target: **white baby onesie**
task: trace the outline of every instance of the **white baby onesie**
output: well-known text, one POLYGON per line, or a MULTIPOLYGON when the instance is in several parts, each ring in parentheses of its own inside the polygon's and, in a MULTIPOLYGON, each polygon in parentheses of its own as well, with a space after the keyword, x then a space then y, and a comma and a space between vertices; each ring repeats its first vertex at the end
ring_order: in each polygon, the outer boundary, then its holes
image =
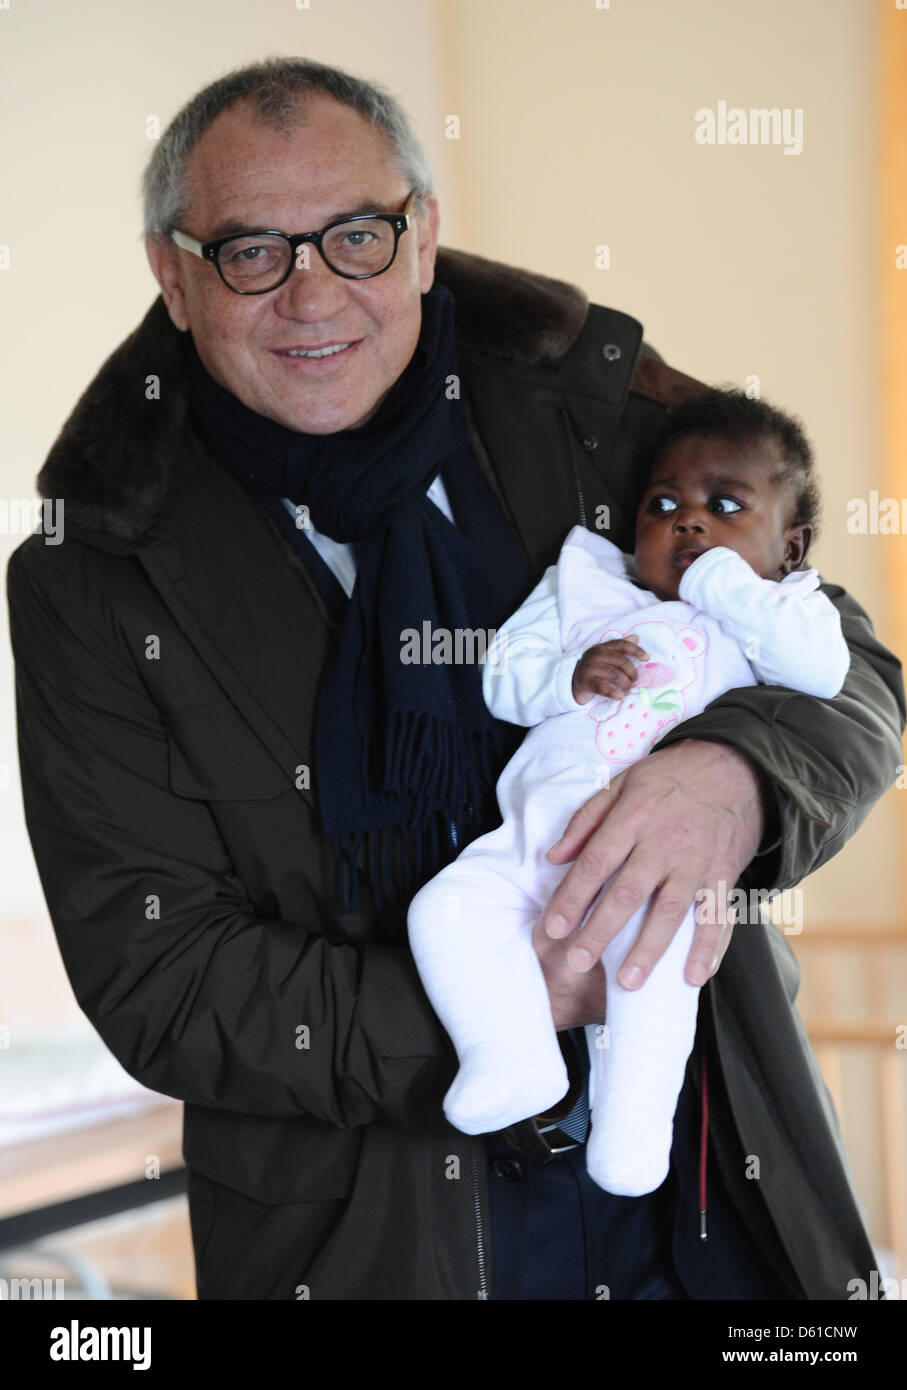
MULTIPOLYGON (((834 604, 819 591, 816 570, 796 571, 780 582, 761 579, 741 556, 726 547, 710 548, 683 573, 677 601, 663 602, 633 582, 635 562, 605 538, 577 525, 567 536, 558 559, 489 646, 483 678, 484 698, 495 717, 531 728, 496 784, 503 825, 476 840, 414 897, 408 917, 409 941, 426 991, 457 1052, 461 1068, 443 1103, 448 1121, 467 1134, 489 1133, 548 1110, 562 1098, 569 1085, 551 1014, 547 988, 531 939, 534 925, 569 866, 549 864, 544 852, 560 837, 573 813, 617 774, 647 753, 669 728, 698 713, 722 692, 763 681, 829 699, 839 692, 849 666, 849 654, 834 604), (635 686, 620 702, 599 695, 582 705, 572 697, 572 676, 581 654, 595 644, 633 634, 646 654, 635 686)), ((600 1186, 619 1195, 640 1195, 660 1185, 668 1171, 674 1112, 694 1038, 699 991, 682 979, 696 921, 692 906, 671 945, 638 991, 624 991, 615 978, 645 918, 648 901, 610 943, 603 956, 607 988, 607 1024, 588 1028, 592 1128, 587 1144, 587 1169, 600 1186)))

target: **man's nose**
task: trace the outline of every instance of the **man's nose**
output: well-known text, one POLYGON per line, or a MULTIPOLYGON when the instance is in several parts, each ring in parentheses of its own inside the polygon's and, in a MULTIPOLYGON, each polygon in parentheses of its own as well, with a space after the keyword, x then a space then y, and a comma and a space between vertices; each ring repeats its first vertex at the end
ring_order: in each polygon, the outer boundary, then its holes
POLYGON ((346 306, 349 296, 346 280, 331 271, 313 245, 307 243, 298 248, 293 267, 286 281, 275 292, 275 309, 280 314, 297 319, 316 320, 329 318, 346 306))

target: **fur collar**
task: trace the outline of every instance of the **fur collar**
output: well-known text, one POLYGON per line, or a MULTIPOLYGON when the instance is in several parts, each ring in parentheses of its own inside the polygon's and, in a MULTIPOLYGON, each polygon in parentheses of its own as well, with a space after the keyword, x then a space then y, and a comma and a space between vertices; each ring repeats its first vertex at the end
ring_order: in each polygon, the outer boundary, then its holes
MULTIPOLYGON (((64 498, 66 524, 99 540, 104 536, 117 550, 138 539, 150 526, 169 488, 172 467, 179 459, 188 406, 179 333, 173 325, 159 296, 142 322, 104 364, 66 422, 36 481, 42 498, 64 498)), ((585 320, 588 302, 580 290, 564 283, 458 251, 441 249, 435 277, 456 295, 460 347, 524 363, 540 363, 561 357, 574 342, 585 320)))

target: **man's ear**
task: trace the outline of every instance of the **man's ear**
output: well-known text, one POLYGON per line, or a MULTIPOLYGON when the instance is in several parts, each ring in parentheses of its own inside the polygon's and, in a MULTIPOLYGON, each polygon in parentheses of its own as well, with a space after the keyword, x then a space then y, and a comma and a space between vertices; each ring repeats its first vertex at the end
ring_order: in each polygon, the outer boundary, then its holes
POLYGON ((423 211, 417 215, 414 224, 418 237, 418 245, 420 290, 422 294, 427 294, 433 285, 435 262, 439 235, 440 217, 438 202, 434 195, 426 195, 421 200, 423 211))
POLYGON ((801 567, 804 562, 812 540, 812 527, 807 524, 790 527, 785 533, 785 545, 784 560, 781 568, 785 575, 801 567))
POLYGON ((153 235, 145 239, 146 252, 152 272, 160 287, 163 299, 174 325, 181 331, 188 331, 189 323, 179 250, 174 243, 160 235, 153 235))

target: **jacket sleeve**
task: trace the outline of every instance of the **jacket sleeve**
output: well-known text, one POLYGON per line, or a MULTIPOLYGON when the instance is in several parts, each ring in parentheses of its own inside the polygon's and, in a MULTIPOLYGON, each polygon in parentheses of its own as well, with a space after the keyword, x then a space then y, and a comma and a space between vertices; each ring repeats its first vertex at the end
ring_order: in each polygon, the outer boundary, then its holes
POLYGON ((794 885, 830 859, 859 828, 880 796, 893 784, 902 758, 901 735, 906 718, 901 662, 877 641, 868 615, 841 587, 822 583, 821 589, 837 610, 851 661, 841 692, 832 699, 820 699, 779 686, 760 685, 729 691, 711 703, 701 714, 670 730, 659 745, 661 749, 688 737, 732 745, 747 754, 761 773, 767 799, 768 821, 760 850, 742 877, 746 887, 783 890, 794 885))
POLYGON ((794 571, 780 582, 760 577, 742 556, 722 545, 704 552, 683 574, 679 587, 679 597, 716 618, 724 631, 741 643, 758 680, 766 684, 785 686, 816 697, 832 698, 840 692, 851 660, 837 610, 826 595, 818 591, 819 579, 816 570, 794 571))
MULTIPOLYGON (((196 1105, 277 1117, 310 1116, 345 1129, 377 1121, 430 1130, 445 1128, 440 1102, 457 1069, 454 1052, 428 1001, 407 947, 345 942, 329 920, 276 920, 255 913, 206 802, 179 797, 169 787, 165 726, 130 653, 107 625, 86 614, 85 587, 50 572, 31 537, 9 561, 7 588, 16 671, 19 750, 27 827, 61 954, 79 1005, 125 1069, 147 1087, 196 1105)), ((90 608, 110 606, 103 592, 90 608)))

